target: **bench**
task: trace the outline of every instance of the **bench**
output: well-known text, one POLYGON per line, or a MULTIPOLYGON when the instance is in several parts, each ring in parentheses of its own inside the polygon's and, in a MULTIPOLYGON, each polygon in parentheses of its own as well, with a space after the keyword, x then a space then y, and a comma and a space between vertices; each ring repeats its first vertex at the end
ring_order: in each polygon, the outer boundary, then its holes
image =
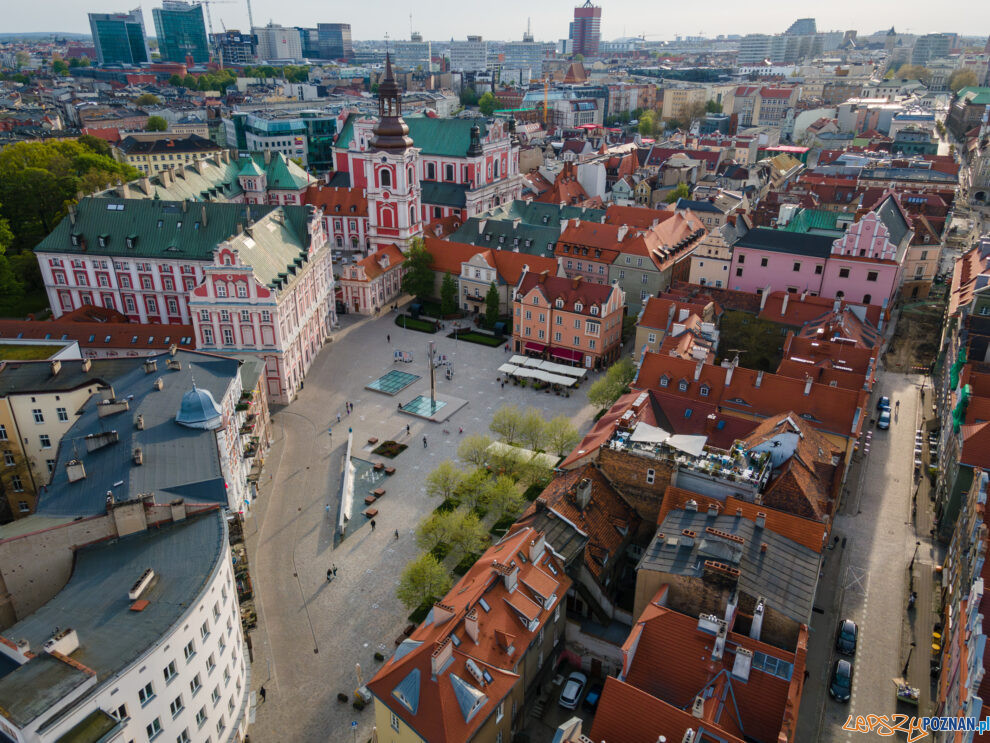
POLYGON ((384 463, 380 462, 376 462, 373 466, 373 470, 379 471, 383 469, 384 467, 384 463))
POLYGON ((379 498, 385 495, 386 492, 384 488, 377 488, 372 491, 372 493, 375 497, 379 498))
POLYGON ((396 472, 395 467, 389 466, 390 467, 385 467, 384 471, 387 476, 393 475, 396 472))
POLYGON ((364 501, 367 506, 368 505, 373 504, 377 499, 375 495, 369 495, 364 498, 364 501))
POLYGON ((368 508, 362 513, 368 518, 375 518, 378 514, 378 509, 374 508, 368 508))
POLYGON ((369 445, 373 445, 378 444, 379 440, 377 437, 369 437, 367 441, 369 445))

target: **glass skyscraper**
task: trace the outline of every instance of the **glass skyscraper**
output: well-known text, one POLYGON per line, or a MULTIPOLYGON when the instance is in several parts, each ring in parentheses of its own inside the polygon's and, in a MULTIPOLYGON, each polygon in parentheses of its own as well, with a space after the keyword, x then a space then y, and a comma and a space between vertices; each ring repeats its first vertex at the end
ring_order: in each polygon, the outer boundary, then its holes
POLYGON ((92 13, 88 14, 94 44, 99 65, 123 64, 136 65, 150 62, 150 56, 144 32, 142 9, 138 8, 127 13, 92 13))
POLYGON ((206 64, 210 57, 202 5, 189 3, 178 0, 164 0, 162 8, 154 8, 152 13, 162 61, 185 63, 188 55, 192 57, 194 64, 206 64))

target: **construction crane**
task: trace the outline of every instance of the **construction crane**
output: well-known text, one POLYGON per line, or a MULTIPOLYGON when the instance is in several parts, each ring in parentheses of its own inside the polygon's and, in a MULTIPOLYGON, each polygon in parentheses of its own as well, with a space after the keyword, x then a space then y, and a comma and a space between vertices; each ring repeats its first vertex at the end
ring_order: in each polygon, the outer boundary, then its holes
POLYGON ((547 122, 548 96, 550 77, 548 73, 545 73, 543 79, 531 79, 529 84, 537 84, 542 83, 544 87, 543 114, 543 120, 544 126, 547 122))
POLYGON ((221 69, 223 68, 222 47, 220 44, 216 43, 210 10, 210 5, 221 4, 236 4, 236 0, 200 0, 199 4, 205 8, 210 36, 214 43, 216 55, 221 69))

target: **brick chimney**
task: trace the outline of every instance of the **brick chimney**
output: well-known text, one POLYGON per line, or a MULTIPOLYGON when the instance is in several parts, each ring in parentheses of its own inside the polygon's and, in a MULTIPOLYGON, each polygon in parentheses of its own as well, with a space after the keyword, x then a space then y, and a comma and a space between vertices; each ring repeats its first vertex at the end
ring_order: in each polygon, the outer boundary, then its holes
POLYGON ((788 306, 790 293, 789 292, 785 292, 782 302, 781 307, 781 313, 780 311, 781 316, 786 315, 786 311, 788 306))
POLYGON ((582 478, 576 487, 575 498, 579 509, 583 512, 587 507, 590 500, 592 489, 592 481, 588 478, 582 478))
POLYGON ((442 673, 453 659, 452 653, 453 645, 449 637, 436 645, 431 655, 431 674, 435 677, 442 673))
POLYGON ((805 383, 804 391, 804 395, 809 395, 812 387, 813 381, 812 376, 806 376, 805 383))
POLYGON ((760 388, 761 386, 764 373, 763 371, 759 371, 757 374, 754 387, 760 388))
POLYGON ((477 609, 476 608, 466 615, 464 624, 466 633, 476 645, 478 643, 479 631, 479 626, 477 609))

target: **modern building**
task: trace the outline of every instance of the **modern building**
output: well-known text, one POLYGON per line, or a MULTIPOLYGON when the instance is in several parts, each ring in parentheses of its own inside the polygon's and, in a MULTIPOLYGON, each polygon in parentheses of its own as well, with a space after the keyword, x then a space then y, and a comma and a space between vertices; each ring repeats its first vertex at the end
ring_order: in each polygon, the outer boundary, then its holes
POLYGON ((438 743, 507 743, 525 723, 525 706, 547 667, 555 667, 567 622, 562 599, 572 583, 542 533, 523 527, 487 550, 442 600, 434 604, 427 619, 401 644, 366 686, 374 699, 376 726, 380 743, 399 743, 423 740, 438 743))
POLYGON ((243 153, 280 153, 286 160, 299 159, 304 167, 319 170, 329 169, 332 163, 332 151, 334 138, 336 134, 336 117, 324 111, 316 110, 298 110, 290 111, 273 108, 259 108, 250 110, 234 111, 222 119, 228 145, 243 153))
POLYGON ((113 148, 118 158, 147 175, 157 174, 164 170, 179 168, 196 161, 215 157, 224 149, 207 138, 192 134, 184 137, 157 137, 129 136, 113 148))
POLYGON ((503 45, 503 58, 502 66, 507 69, 528 68, 534 71, 538 75, 542 69, 543 62, 555 56, 556 44, 549 42, 537 42, 530 40, 507 42, 503 45))
POLYGON ((319 55, 319 59, 332 60, 350 59, 353 55, 353 49, 350 24, 340 23, 317 23, 317 36, 319 55))
POLYGON ((421 69, 428 72, 432 65, 432 46, 430 41, 423 41, 420 36, 420 40, 402 41, 389 41, 389 47, 391 59, 396 67, 406 70, 414 70, 421 69))
POLYGON ((601 37, 601 8, 592 4, 590 0, 586 0, 584 4, 574 8, 573 20, 570 26, 569 37, 573 44, 572 51, 574 55, 580 54, 586 57, 598 57, 601 37))
POLYGON ((792 23, 784 33, 786 35, 814 35, 817 31, 816 22, 814 18, 801 18, 792 23))
POLYGON ((592 283, 579 278, 570 279, 553 276, 546 271, 539 273, 525 273, 516 288, 513 304, 513 344, 516 352, 536 355, 597 369, 615 360, 620 352, 625 299, 623 291, 616 285, 592 283))
POLYGON ((923 66, 931 60, 948 58, 952 39, 951 34, 939 33, 920 35, 916 40, 911 52, 911 64, 923 66))
POLYGON ((986 122, 990 108, 990 87, 965 87, 958 91, 951 101, 950 108, 945 120, 945 125, 957 139, 965 139, 966 133, 986 122))
POLYGON ((266 61, 301 61, 304 57, 300 32, 297 28, 286 27, 270 22, 267 26, 251 28, 251 32, 258 42, 257 55, 259 59, 266 61))
POLYGON ((488 42, 484 41, 482 37, 469 35, 465 41, 451 41, 449 49, 450 70, 454 72, 485 72, 488 67, 488 42))
POLYGON ((251 64, 256 60, 258 43, 257 37, 250 33, 242 33, 238 30, 232 29, 222 33, 215 33, 212 37, 213 43, 225 65, 246 65, 251 64))
POLYGON ((138 65, 150 62, 151 58, 145 35, 142 12, 140 7, 126 13, 90 13, 88 17, 96 51, 97 61, 100 66, 109 65, 138 65))
MULTIPOLYGON (((152 12, 159 50, 163 61, 185 63, 189 60, 198 65, 210 62, 210 51, 208 47, 203 5, 199 3, 193 4, 180 0, 163 0, 162 8, 154 8, 152 12)), ((225 64, 231 61, 224 58, 225 64)))

